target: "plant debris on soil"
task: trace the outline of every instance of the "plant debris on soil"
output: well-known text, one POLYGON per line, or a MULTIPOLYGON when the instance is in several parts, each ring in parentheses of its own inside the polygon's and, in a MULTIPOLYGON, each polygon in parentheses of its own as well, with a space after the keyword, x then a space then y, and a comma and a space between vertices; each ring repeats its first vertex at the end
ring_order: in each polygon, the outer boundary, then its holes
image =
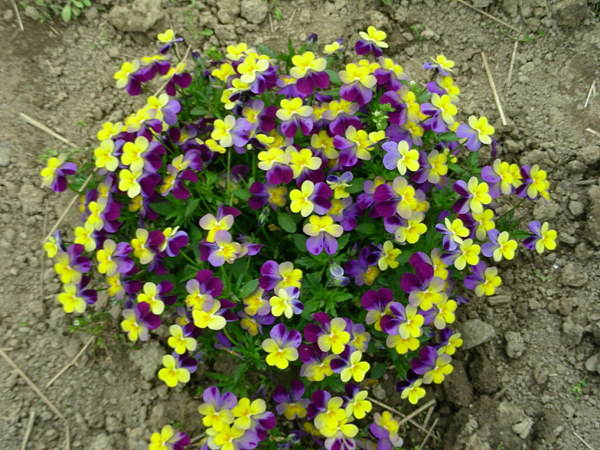
MULTIPOLYGON (((156 376, 164 351, 159 340, 130 348, 119 336, 119 308, 107 309, 108 298, 99 298, 95 319, 90 323, 65 315, 55 297, 61 287, 40 243, 72 197, 67 193, 58 200, 40 187, 41 159, 65 150, 81 161, 91 158, 91 151, 75 150, 22 120, 18 113, 27 114, 86 150, 96 144, 96 132, 105 121, 120 121, 143 103, 114 88, 113 74, 124 61, 152 54, 156 34, 170 27, 196 49, 205 51, 244 41, 253 46, 264 43, 281 50, 289 37, 296 44, 317 32, 321 46, 344 36, 350 50, 357 32, 371 25, 388 32, 388 54, 416 79, 426 80, 420 62, 441 53, 456 62, 455 81, 461 90, 462 122, 471 114, 488 116, 501 145, 498 156, 510 163, 538 164, 549 172, 551 199, 548 203, 523 204, 518 217, 550 222, 560 235, 557 251, 539 255, 519 252, 514 260, 501 262, 502 290, 490 298, 475 299, 458 310, 457 323, 466 345, 456 353, 454 374, 421 401, 437 400, 432 416, 425 411, 412 419, 429 429, 436 419, 441 441, 429 438, 424 448, 469 450, 530 449, 600 449, 600 138, 585 129, 600 131, 600 100, 590 88, 599 77, 600 33, 598 0, 473 0, 468 3, 522 31, 521 35, 455 0, 393 0, 389 6, 379 0, 277 1, 278 13, 264 0, 179 1, 135 0, 131 3, 100 0, 67 25, 32 2, 17 2, 25 31, 20 31, 12 2, 1 1, 0 40, 0 236, 0 347, 69 421, 73 450, 147 449, 150 434, 169 422, 194 436, 202 432, 196 393, 185 389, 168 389, 156 376), (507 123, 502 126, 480 53, 485 52, 507 123), (93 334, 97 339, 48 389, 45 385, 77 355, 93 334)), ((1 448, 20 449, 32 412, 36 414, 26 449, 65 449, 64 423, 5 361, 0 359, 0 429, 4 430, 1 448)), ((401 400, 388 373, 371 390, 372 397, 407 414, 416 408, 401 400)), ((236 362, 226 356, 211 368, 201 368, 194 376, 197 385, 210 385, 209 372, 233 374, 236 362)), ((419 448, 426 434, 408 423, 402 434, 407 449, 419 448)), ((77 221, 74 210, 62 228, 77 221)))

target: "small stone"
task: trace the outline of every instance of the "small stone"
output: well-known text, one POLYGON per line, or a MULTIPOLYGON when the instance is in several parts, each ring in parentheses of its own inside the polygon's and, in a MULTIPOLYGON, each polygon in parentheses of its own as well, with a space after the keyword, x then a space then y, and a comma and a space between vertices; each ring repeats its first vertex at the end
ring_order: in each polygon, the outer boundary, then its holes
POLYGON ((429 40, 434 38, 435 37, 435 33, 431 29, 427 28, 421 32, 421 37, 426 40, 429 40))
POLYGON ((493 1, 491 0, 473 0, 473 6, 476 7, 481 8, 485 8, 492 4, 493 1))
POLYGON ((219 20, 222 24, 233 24, 236 18, 240 13, 241 9, 239 0, 220 0, 218 3, 218 9, 217 16, 219 20))
POLYGON ((499 429, 507 428, 521 421, 526 417, 522 408, 518 406, 507 401, 503 401, 498 405, 497 412, 497 420, 495 426, 499 429))
POLYGON ((521 357, 525 349, 525 343, 520 333, 518 332, 508 331, 505 335, 505 343, 506 341, 505 350, 509 358, 515 359, 521 357))
POLYGON ((519 0, 503 0, 501 4, 501 5, 505 12, 509 14, 513 18, 517 16, 518 12, 518 10, 519 0))
POLYGON ((12 22, 14 17, 14 13, 12 9, 7 9, 3 14, 3 20, 8 23, 12 22))
POLYGON ((469 366, 469 372, 473 386, 479 392, 486 394, 491 394, 498 391, 501 387, 496 368, 485 354, 484 352, 479 352, 469 366))
POLYGON ((133 365, 140 369, 142 377, 148 381, 155 380, 157 372, 161 363, 164 352, 157 342, 154 342, 144 346, 138 350, 134 350, 129 353, 129 358, 133 363, 133 365))
POLYGON ((583 148, 579 151, 578 156, 585 164, 589 166, 594 164, 600 160, 600 147, 594 145, 590 145, 592 146, 587 146, 583 148))
POLYGON ((117 433, 123 431, 125 427, 125 424, 120 420, 112 416, 107 416, 106 419, 106 429, 111 433, 117 433))
POLYGON ((131 6, 124 6, 118 5, 113 7, 109 14, 109 22, 118 30, 124 32, 131 32, 144 33, 148 32, 160 21, 165 17, 165 13, 161 8, 161 0, 135 0, 131 6))
POLYGON ((260 0, 242 0, 241 7, 241 16, 250 22, 254 24, 259 24, 263 22, 266 18, 269 11, 267 2, 260 0))
POLYGON ((534 422, 533 421, 530 417, 524 417, 526 418, 522 421, 512 426, 512 430, 523 439, 526 439, 530 432, 534 422))
POLYGON ((583 203, 582 203, 578 201, 571 201, 568 207, 570 212, 576 217, 583 215, 583 214, 585 210, 583 203))
POLYGON ((379 400, 384 400, 387 396, 387 394, 382 386, 378 382, 371 390, 372 395, 379 400))
POLYGON ((41 18, 40 14, 36 8, 32 6, 27 6, 25 9, 25 15, 33 20, 37 21, 41 18))
POLYGON ((584 329, 581 325, 576 324, 572 321, 571 317, 567 317, 563 323, 562 328, 564 341, 566 345, 574 346, 579 344, 581 340, 583 335, 584 329))
POLYGON ((469 320, 458 326, 463 340, 463 349, 469 349, 478 346, 490 340, 495 334, 495 330, 493 326, 485 323, 477 318, 472 320, 469 320))
POLYGON ((488 301, 491 306, 497 306, 501 305, 508 304, 512 301, 512 296, 510 295, 495 295, 497 296, 488 297, 488 301))
POLYGON ((91 446, 91 450, 113 450, 114 447, 110 438, 107 434, 101 433, 93 439, 91 446))
POLYGON ((561 0, 553 6, 553 19, 561 26, 567 28, 575 28, 581 23, 586 16, 588 10, 587 1, 585 0, 561 0))
POLYGON ((0 166, 1 166, 5 167, 9 165, 10 161, 11 147, 9 143, 7 142, 1 142, 0 145, 0 166))
POLYGON ((587 272, 578 267, 573 263, 567 263, 564 268, 561 276, 560 281, 563 285, 571 287, 580 287, 586 284, 589 278, 587 272))
POLYGON ((108 51, 108 53, 111 58, 115 58, 115 59, 120 57, 120 49, 117 47, 111 47, 108 51))
POLYGON ((542 222, 549 221, 555 218, 559 211, 562 209, 559 204, 552 200, 547 201, 549 202, 537 202, 534 208, 533 212, 533 216, 535 220, 542 222))
POLYGON ((443 386, 446 397, 446 400, 454 404, 459 407, 466 407, 474 401, 473 388, 467 376, 464 365, 461 361, 455 361, 453 364, 454 368, 453 372, 444 380, 443 386))
POLYGON ((98 18, 99 14, 98 10, 95 6, 91 6, 91 7, 85 9, 85 17, 90 21, 92 21, 98 18))
POLYGON ((586 360, 585 365, 586 369, 591 372, 598 372, 598 367, 600 358, 600 354, 595 354, 586 360))

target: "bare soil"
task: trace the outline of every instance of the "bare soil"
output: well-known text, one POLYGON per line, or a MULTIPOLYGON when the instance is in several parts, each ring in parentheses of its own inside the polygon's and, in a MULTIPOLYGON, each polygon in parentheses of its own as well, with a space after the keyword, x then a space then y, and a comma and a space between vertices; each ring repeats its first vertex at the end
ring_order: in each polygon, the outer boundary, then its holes
MULTIPOLYGON (((600 141, 585 128, 600 131, 600 97, 594 95, 584 109, 591 84, 599 78, 600 34, 597 0, 476 0, 485 11, 530 34, 516 49, 511 85, 507 80, 517 34, 454 0, 396 1, 389 7, 377 0, 279 1, 283 19, 270 18, 262 0, 195 0, 192 5, 176 1, 136 0, 133 6, 103 1, 67 26, 57 19, 33 20, 43 9, 18 5, 26 31, 19 32, 11 1, 0 2, 0 126, 0 346, 49 398, 71 424, 71 449, 146 449, 152 431, 174 421, 193 436, 202 430, 196 409, 200 401, 191 390, 169 390, 155 377, 163 351, 157 341, 132 350, 116 340, 105 350, 93 346, 48 389, 47 382, 74 357, 88 340, 88 334, 67 332, 74 319, 65 315, 55 299, 60 286, 40 247, 44 233, 57 219, 70 199, 39 188, 40 155, 49 149, 68 151, 68 146, 24 122, 18 113, 30 115, 83 148, 94 145, 96 132, 103 122, 123 119, 139 102, 114 88, 112 76, 123 60, 149 55, 156 50, 154 35, 170 26, 201 51, 243 41, 253 45, 265 43, 281 50, 289 37, 296 44, 315 31, 322 45, 342 36, 352 45, 358 32, 371 24, 388 32, 389 54, 417 79, 425 79, 422 62, 440 53, 457 62, 456 82, 461 89, 462 121, 471 114, 488 116, 497 130, 496 139, 503 144, 499 156, 508 161, 545 167, 552 184, 549 204, 523 204, 521 218, 551 222, 559 232, 559 247, 553 253, 536 256, 523 251, 513 260, 501 264, 504 283, 500 293, 492 298, 476 299, 460 309, 457 325, 474 346, 457 352, 456 369, 448 381, 428 395, 438 400, 430 424, 436 417, 443 444, 430 440, 425 448, 478 450, 523 449, 585 449, 578 435, 593 449, 600 449, 600 409, 598 363, 600 339, 600 141), (501 124, 482 62, 481 51, 486 53, 509 125, 501 124), (216 31, 210 38, 199 33, 207 28, 216 31)), ((20 448, 31 410, 37 412, 28 450, 65 449, 63 423, 4 361, 0 358, 0 449, 20 448)), ((406 412, 412 410, 393 389, 395 380, 387 374, 371 395, 406 412)), ((405 449, 419 446, 424 436, 414 428, 404 431, 405 449)), ((226 357, 214 370, 228 373, 236 368, 226 357)), ((119 311, 111 310, 107 320, 115 330, 119 311)), ((196 382, 210 383, 200 369, 196 382)), ((100 299, 98 309, 106 306, 107 299, 100 299)), ((74 212, 66 223, 77 220, 74 212)))

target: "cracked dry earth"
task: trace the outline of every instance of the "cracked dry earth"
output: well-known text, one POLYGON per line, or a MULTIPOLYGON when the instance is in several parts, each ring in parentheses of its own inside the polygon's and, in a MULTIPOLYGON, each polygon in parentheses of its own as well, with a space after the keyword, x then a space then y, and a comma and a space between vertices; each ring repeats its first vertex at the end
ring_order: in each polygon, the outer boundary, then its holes
MULTIPOLYGON (((457 354, 455 371, 444 384, 427 395, 438 400, 430 422, 437 417, 442 444, 431 439, 425 448, 469 450, 600 448, 599 348, 600 342, 600 139, 585 129, 600 130, 600 98, 592 96, 584 109, 590 86, 599 77, 600 29, 596 0, 475 0, 474 5, 537 38, 517 45, 511 84, 506 83, 515 46, 512 31, 454 0, 394 0, 389 7, 377 0, 279 1, 283 20, 269 18, 268 4, 260 0, 196 1, 191 4, 176 1, 136 0, 131 4, 101 0, 67 27, 53 18, 40 23, 43 8, 18 3, 26 31, 18 32, 12 2, 1 1, 0 96, 0 348, 36 383, 70 423, 73 450, 146 449, 151 432, 174 420, 193 436, 201 433, 195 392, 183 389, 168 390, 155 376, 163 351, 157 341, 132 351, 116 344, 105 351, 91 348, 48 389, 46 383, 81 350, 90 337, 66 331, 74 319, 64 314, 54 298, 61 287, 39 247, 44 233, 64 210, 71 197, 57 197, 40 188, 40 155, 48 149, 69 150, 68 146, 20 119, 19 112, 29 115, 85 149, 94 145, 96 131, 103 122, 120 120, 137 106, 139 99, 132 99, 113 88, 112 75, 124 60, 155 52, 154 35, 170 26, 196 48, 224 47, 242 40, 254 45, 264 43, 281 50, 289 37, 297 44, 315 31, 322 45, 345 35, 347 43, 370 24, 388 32, 389 54, 417 79, 425 79, 422 62, 440 52, 456 62, 456 82, 461 89, 462 122, 471 114, 488 116, 497 130, 496 137, 503 145, 498 156, 512 163, 537 164, 547 169, 552 184, 549 204, 523 204, 520 214, 524 220, 550 221, 560 234, 557 251, 539 256, 522 252, 513 260, 500 264, 504 283, 495 297, 478 299, 461 308, 456 321, 466 344, 457 354), (486 53, 509 125, 501 125, 481 58, 481 51, 486 53), (215 31, 210 38, 199 33, 205 28, 215 31)), ((19 449, 32 411, 36 414, 27 450, 64 449, 64 425, 4 360, 0 360, 0 428, 3 432, 2 449, 19 449)), ((372 396, 407 413, 412 410, 393 389, 395 379, 388 375, 372 388, 372 396)), ((424 437, 416 428, 403 431, 406 449, 418 446, 424 437)), ((236 367, 226 356, 211 370, 230 374, 236 367)), ((194 375, 198 384, 210 382, 201 370, 194 375)), ((120 311, 112 308, 108 319, 115 324, 120 311)), ((77 219, 74 213, 62 225, 66 228, 77 219)), ((97 307, 105 307, 108 299, 101 299, 97 307)))

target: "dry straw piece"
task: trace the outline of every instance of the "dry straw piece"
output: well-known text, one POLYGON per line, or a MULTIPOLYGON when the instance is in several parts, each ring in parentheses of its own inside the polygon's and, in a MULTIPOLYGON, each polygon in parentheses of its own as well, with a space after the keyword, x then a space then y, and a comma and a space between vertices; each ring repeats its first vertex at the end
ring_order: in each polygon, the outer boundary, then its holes
POLYGON ((497 91, 495 86, 489 66, 485 54, 482 52, 481 54, 490 86, 492 91, 493 96, 503 125, 506 126, 507 124, 497 91))
POLYGON ((63 374, 69 367, 73 366, 93 341, 95 338, 95 336, 92 336, 87 342, 85 345, 71 361, 65 366, 47 383, 46 388, 47 388, 63 374))
POLYGON ((475 7, 463 0, 456 0, 460 3, 470 8, 491 19, 515 31, 520 34, 522 32, 521 31, 502 20, 495 17, 478 8, 475 7))

